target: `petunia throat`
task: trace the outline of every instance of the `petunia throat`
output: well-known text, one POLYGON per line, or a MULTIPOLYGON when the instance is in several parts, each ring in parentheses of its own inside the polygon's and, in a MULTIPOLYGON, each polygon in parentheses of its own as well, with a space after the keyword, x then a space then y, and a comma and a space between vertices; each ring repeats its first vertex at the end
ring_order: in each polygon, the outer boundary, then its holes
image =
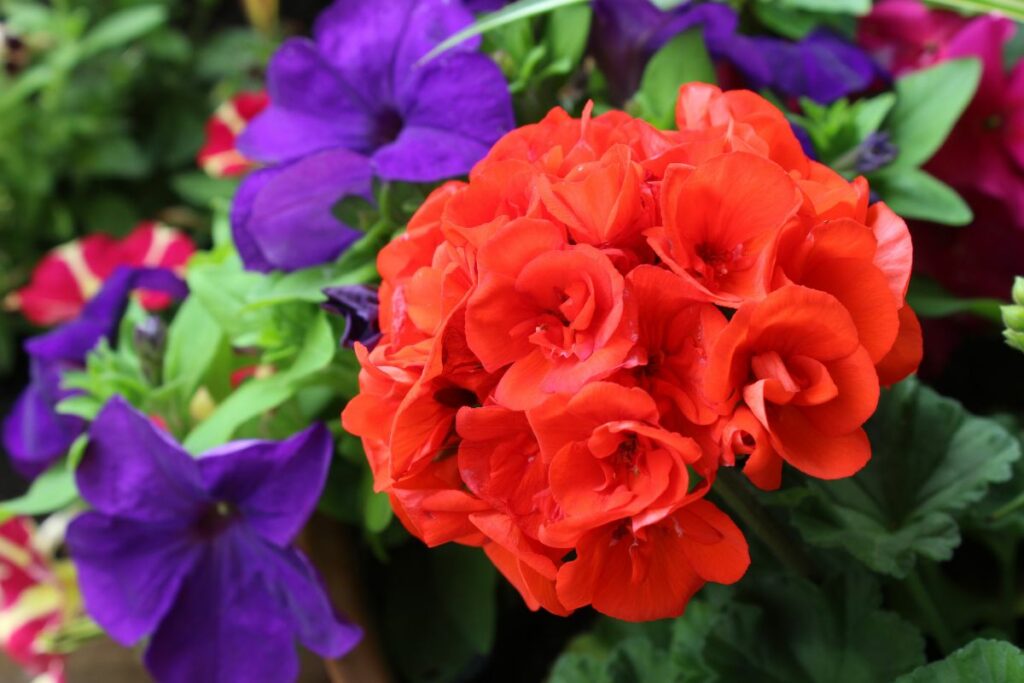
POLYGON ((195 529, 199 536, 205 539, 213 539, 220 535, 240 519, 241 515, 237 507, 226 501, 221 501, 209 506, 197 520, 195 525, 195 529))

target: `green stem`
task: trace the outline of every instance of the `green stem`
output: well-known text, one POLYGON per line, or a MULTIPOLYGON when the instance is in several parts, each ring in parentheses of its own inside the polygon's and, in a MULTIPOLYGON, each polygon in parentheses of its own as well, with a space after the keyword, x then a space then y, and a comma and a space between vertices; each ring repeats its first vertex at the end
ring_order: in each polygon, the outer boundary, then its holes
POLYGON ((990 515, 990 520, 997 521, 1005 517, 1023 507, 1024 507, 1024 493, 1021 493, 1013 499, 996 510, 990 515))
POLYGON ((933 636, 944 656, 950 654, 955 648, 955 642, 950 631, 937 606, 921 579, 919 573, 916 569, 907 576, 904 582, 909 591, 911 596, 918 608, 929 632, 933 636))
POLYGON ((783 566, 800 576, 810 579, 816 575, 816 569, 813 563, 803 550, 751 493, 737 471, 723 468, 719 472, 713 487, 726 505, 761 542, 770 549, 783 566))

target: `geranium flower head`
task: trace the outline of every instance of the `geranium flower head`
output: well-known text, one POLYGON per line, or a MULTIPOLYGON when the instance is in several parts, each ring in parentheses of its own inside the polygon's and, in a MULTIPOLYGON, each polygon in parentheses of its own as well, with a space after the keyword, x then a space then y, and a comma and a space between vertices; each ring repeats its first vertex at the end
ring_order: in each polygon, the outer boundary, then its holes
POLYGON ((879 397, 879 383, 870 355, 860 343, 856 326, 848 311, 830 294, 802 287, 789 286, 776 290, 761 302, 746 304, 737 311, 717 341, 708 366, 705 389, 709 398, 725 404, 741 399, 765 429, 776 456, 814 477, 833 479, 851 476, 870 459, 870 445, 861 426, 874 411, 879 397))
POLYGON ((78 572, 86 609, 113 639, 128 646, 148 636, 145 663, 156 679, 170 683, 229 681, 291 681, 298 674, 295 640, 326 657, 341 657, 360 641, 360 629, 338 620, 312 566, 289 544, 311 513, 324 483, 333 448, 332 436, 319 424, 283 442, 243 441, 230 443, 194 458, 147 418, 117 397, 108 403, 90 427, 90 444, 75 474, 81 495, 93 508, 77 517, 68 528, 68 544, 78 572))
POLYGON ((659 131, 618 111, 575 119, 560 110, 505 136, 471 172, 468 183, 451 183, 434 192, 410 222, 408 232, 380 252, 380 337, 372 351, 357 343, 361 391, 342 412, 343 426, 363 440, 377 490, 387 493, 402 524, 429 545, 451 542, 479 546, 531 607, 562 615, 587 605, 619 619, 646 620, 677 616, 705 582, 733 583, 749 566, 748 546, 736 525, 704 497, 713 489, 718 467, 739 465, 758 487, 778 488, 784 460, 812 476, 835 478, 852 475, 871 455, 862 425, 874 410, 880 387, 912 372, 920 359, 920 329, 905 298, 913 254, 906 225, 881 203, 870 205, 866 180, 849 181, 807 157, 781 112, 755 93, 692 83, 679 91, 676 131, 659 131))
POLYGON ((269 101, 266 91, 240 93, 221 104, 208 121, 206 125, 206 139, 197 156, 197 164, 209 175, 216 178, 233 177, 243 175, 254 167, 254 162, 246 157, 238 150, 237 140, 252 119, 265 109, 269 101))
POLYGON ((430 182, 467 172, 497 138, 514 125, 508 86, 496 64, 476 50, 480 40, 466 41, 428 62, 421 61, 433 47, 473 21, 473 17, 460 3, 449 0, 384 0, 372 3, 334 2, 316 21, 313 40, 296 38, 285 42, 272 59, 267 76, 270 105, 245 131, 238 142, 244 155, 273 166, 249 177, 236 199, 231 223, 246 266, 261 270, 300 268, 333 258, 359 235, 332 217, 330 207, 345 195, 366 195, 372 175, 387 180, 430 182))
POLYGON ((678 166, 670 168, 662 185, 662 214, 664 226, 648 232, 650 244, 663 260, 702 297, 719 304, 733 306, 742 300, 762 298, 767 291, 778 240, 787 222, 795 216, 801 204, 801 198, 797 184, 778 165, 758 156, 741 152, 734 152, 716 158, 694 169, 678 166))

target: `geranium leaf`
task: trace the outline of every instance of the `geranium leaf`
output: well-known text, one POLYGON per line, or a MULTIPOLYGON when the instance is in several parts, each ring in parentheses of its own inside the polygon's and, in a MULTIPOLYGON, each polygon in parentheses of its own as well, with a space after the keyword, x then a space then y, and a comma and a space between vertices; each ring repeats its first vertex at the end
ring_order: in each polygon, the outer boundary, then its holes
POLYGON ((872 461, 854 477, 838 481, 808 481, 805 485, 810 494, 797 503, 791 518, 807 540, 819 546, 844 548, 873 570, 898 577, 907 576, 918 556, 946 561, 960 542, 957 515, 984 496, 991 484, 1007 480, 1011 475, 1011 466, 1020 456, 1019 442, 995 421, 970 415, 957 401, 943 397, 912 378, 884 392, 877 412, 867 426, 873 449, 872 461))
POLYGON ((819 683, 872 683, 889 680, 924 663, 924 640, 916 629, 897 615, 880 608, 882 596, 876 582, 864 572, 852 572, 817 584, 789 575, 750 576, 735 589, 705 589, 680 618, 645 624, 627 624, 605 619, 593 631, 575 639, 553 668, 550 683, 646 683, 650 681, 669 681, 673 683, 819 683))
POLYGON ((876 582, 865 573, 852 572, 826 581, 820 586, 793 576, 781 575, 745 582, 740 595, 742 602, 717 621, 709 635, 703 658, 720 683, 819 683, 874 683, 888 680, 924 662, 924 640, 915 628, 896 614, 880 608, 882 597, 876 582))
POLYGON ((895 683, 1018 683, 1024 680, 1024 653, 1017 647, 1009 642, 984 639, 978 639, 970 643, 943 660, 921 667, 914 671, 897 679, 895 683))

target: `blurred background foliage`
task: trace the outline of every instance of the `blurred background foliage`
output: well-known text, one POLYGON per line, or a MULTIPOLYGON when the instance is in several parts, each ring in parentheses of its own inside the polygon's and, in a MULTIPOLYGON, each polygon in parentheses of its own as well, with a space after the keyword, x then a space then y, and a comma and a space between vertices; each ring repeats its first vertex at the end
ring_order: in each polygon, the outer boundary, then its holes
MULTIPOLYGON (((37 258, 52 246, 94 231, 123 236, 139 220, 159 218, 193 233, 202 242, 209 225, 210 182, 196 170, 195 156, 203 141, 205 120, 221 101, 237 91, 260 87, 262 70, 274 47, 279 26, 272 24, 250 29, 241 4, 216 0, 59 0, 52 2, 1 0, 0 13, 4 42, 0 72, 0 299, 24 282, 37 258)), ((0 376, 8 375, 14 367, 14 340, 24 331, 15 316, 1 316, 0 321, 0 376)), ((301 19, 315 12, 314 3, 291 2, 288 11, 301 19)))

